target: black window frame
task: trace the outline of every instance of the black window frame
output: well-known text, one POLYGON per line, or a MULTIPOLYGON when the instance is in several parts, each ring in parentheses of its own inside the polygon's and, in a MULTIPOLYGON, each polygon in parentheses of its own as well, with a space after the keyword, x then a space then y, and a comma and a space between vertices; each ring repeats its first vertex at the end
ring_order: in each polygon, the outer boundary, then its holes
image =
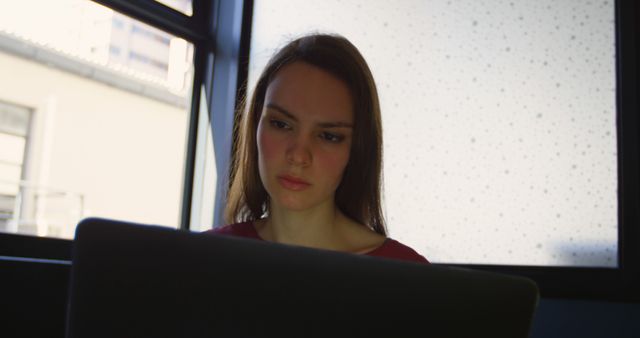
MULTIPOLYGON (((634 0, 615 0, 616 53, 616 76, 618 175, 618 268, 594 268, 497 265, 440 264, 530 277, 537 283, 544 298, 557 298, 633 302, 640 301, 640 229, 638 214, 640 206, 640 170, 638 163, 640 144, 638 123, 640 84, 640 73, 638 48, 640 41, 640 3, 634 0)), ((195 52, 193 88, 184 176, 183 200, 180 229, 189 229, 193 187, 198 109, 200 100, 200 87, 204 88, 211 116, 212 128, 222 125, 230 135, 236 118, 234 108, 246 91, 244 84, 247 79, 253 5, 253 0, 193 0, 193 16, 188 16, 153 0, 92 0, 138 20, 194 43, 195 52), (237 19, 237 8, 239 2, 242 8, 241 19, 237 19), (224 72, 223 78, 215 76, 224 72), (225 81, 224 85, 215 85, 225 81), (235 15, 235 20, 228 19, 235 15)), ((70 261, 72 241, 59 239, 0 233, 0 257, 26 257, 44 259, 70 261)), ((215 139, 216 154, 220 159, 218 163, 231 161, 231 147, 235 138, 229 136, 225 139, 215 139)), ((225 174, 227 169, 223 168, 218 171, 219 182, 216 195, 221 197, 227 183, 225 174)), ((224 203, 223 198, 217 197, 215 220, 221 220, 220 212, 224 203)))

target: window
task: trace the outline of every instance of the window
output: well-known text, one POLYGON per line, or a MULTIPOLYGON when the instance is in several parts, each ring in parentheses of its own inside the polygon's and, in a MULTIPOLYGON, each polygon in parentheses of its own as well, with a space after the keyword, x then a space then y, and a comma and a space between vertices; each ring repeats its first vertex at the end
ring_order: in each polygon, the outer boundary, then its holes
MULTIPOLYGON (((554 230, 541 232, 544 236, 559 235, 558 242, 541 242, 516 227, 523 223, 512 222, 512 228, 495 231, 495 225, 478 228, 467 214, 470 206, 479 206, 487 194, 465 194, 459 184, 467 182, 480 193, 487 184, 473 175, 459 176, 451 187, 444 186, 442 163, 430 163, 424 169, 439 178, 428 189, 442 189, 437 200, 461 211, 456 226, 470 224, 471 236, 462 229, 454 230, 435 224, 441 233, 424 240, 425 246, 398 227, 407 227, 407 222, 397 222, 405 215, 393 210, 394 193, 412 195, 415 188, 403 189, 411 171, 392 178, 390 147, 407 139, 413 124, 399 119, 389 122, 390 115, 385 116, 387 207, 391 235, 415 246, 435 261, 452 265, 527 276, 538 282, 543 297, 583 298, 616 300, 640 299, 636 286, 640 281, 640 238, 637 208, 640 198, 638 158, 637 92, 640 76, 638 72, 637 4, 624 1, 578 2, 502 2, 498 1, 464 2, 402 1, 391 7, 384 1, 360 1, 355 0, 303 4, 286 1, 255 1, 253 8, 249 89, 263 65, 277 46, 310 30, 341 33, 354 42, 363 52, 374 72, 381 94, 382 109, 416 117, 425 114, 424 107, 413 108, 407 104, 424 92, 441 104, 429 110, 442 119, 424 127, 427 132, 444 136, 450 148, 449 158, 458 151, 479 148, 484 125, 497 127, 515 142, 501 144, 505 151, 518 146, 513 131, 503 128, 514 118, 484 115, 460 118, 469 112, 461 107, 469 102, 484 113, 500 108, 495 98, 515 89, 533 88, 521 96, 509 95, 501 106, 510 101, 521 112, 529 111, 530 127, 523 135, 540 134, 533 147, 544 150, 548 131, 560 138, 549 145, 548 160, 541 160, 539 167, 554 165, 566 168, 571 175, 545 194, 556 194, 561 187, 569 194, 558 199, 565 212, 531 213, 532 204, 518 204, 535 219, 551 216, 545 226, 560 218, 566 224, 583 222, 572 234, 554 230), (541 69, 514 81, 507 87, 490 79, 488 72, 497 72, 502 77, 530 70, 536 67, 541 69), (558 120, 563 114, 548 115, 546 104, 579 114, 568 122, 558 120), (563 55, 572 63, 552 74, 549 59, 563 55), (563 144, 566 163, 550 160, 557 146, 563 144), (511 233, 503 238, 476 240, 478 234, 491 235, 492 231, 511 233), (495 243, 499 248, 487 251, 490 256, 466 254, 495 243), (432 70, 440 77, 428 77, 425 71, 415 71, 426 64, 428 68, 438 65, 446 68, 432 70), (565 253, 541 259, 536 253, 555 248, 565 253), (445 237, 463 238, 446 248, 440 246, 445 237), (388 81, 397 73, 404 74, 397 86, 388 81), (512 13, 498 23, 490 19, 506 13, 512 13), (443 130, 445 119, 458 122, 443 130), (505 63, 505 55, 523 56, 505 63), (403 61, 404 55, 418 55, 422 57, 403 61), (462 133, 463 128, 477 128, 475 133, 462 133), (421 54, 421 48, 426 48, 435 54, 421 54), (477 71, 472 71, 475 60, 480 60, 477 71), (564 31, 564 40, 553 30, 564 31), (506 250, 511 245, 508 241, 522 244, 506 250), (528 254, 521 249, 524 245, 531 249, 528 254), (475 42, 464 38, 476 35, 475 42), (584 214, 596 216, 587 220, 584 214), (543 120, 548 128, 540 128, 543 120)), ((502 174, 510 174, 510 187, 519 190, 542 182, 523 176, 518 181, 513 169, 502 168, 502 174)), ((470 160, 482 158, 483 153, 470 151, 470 159, 458 156, 461 167, 446 171, 447 176, 465 171, 470 160)), ((517 165, 532 159, 528 147, 506 159, 517 165)), ((420 212, 439 213, 433 206, 414 199, 406 203, 420 212)), ((432 154, 444 152, 444 148, 432 149, 420 142, 413 142, 413 148, 432 154)), ((481 167, 479 162, 471 173, 501 172, 490 166, 481 167)), ((410 167, 419 162, 414 155, 400 160, 410 167)), ((406 232, 426 225, 418 221, 410 221, 406 232)), ((505 163, 499 155, 491 164, 505 163)), ((415 183, 427 181, 427 177, 420 176, 415 183)), ((519 215, 516 207, 510 217, 519 215)), ((539 204, 554 202, 548 198, 539 204)), ((543 190, 534 193, 545 197, 543 190)))
MULTIPOLYGON (((0 11, 0 67, 3 75, 11 73, 6 60, 25 63, 43 68, 50 72, 66 73, 98 86, 125 92, 129 95, 141 95, 160 102, 187 103, 184 107, 188 121, 181 158, 174 158, 172 163, 180 163, 183 168, 182 174, 180 217, 179 226, 184 229, 203 230, 221 222, 221 212, 224 206, 224 193, 231 146, 231 133, 233 129, 233 114, 237 91, 243 91, 242 84, 248 73, 246 61, 251 57, 251 72, 254 77, 260 65, 282 41, 275 39, 269 43, 267 39, 279 36, 265 35, 266 31, 253 29, 253 38, 249 40, 252 25, 259 26, 260 17, 264 18, 264 2, 249 1, 225 1, 217 2, 199 1, 193 16, 180 14, 158 3, 149 1, 105 0, 95 0, 100 3, 133 19, 164 31, 173 37, 170 41, 191 46, 193 55, 178 53, 170 53, 169 60, 188 60, 194 77, 185 75, 183 66, 168 72, 169 83, 179 84, 182 79, 189 89, 189 93, 183 98, 176 100, 165 91, 155 91, 145 86, 149 81, 157 84, 158 76, 151 73, 141 74, 128 70, 125 62, 110 65, 131 76, 125 81, 111 73, 96 71, 103 68, 86 68, 84 63, 75 63, 68 53, 49 54, 50 49, 60 52, 63 48, 57 46, 46 49, 32 37, 16 42, 16 29, 6 29, 10 23, 23 27, 28 31, 34 28, 33 22, 38 22, 41 26, 57 30, 52 36, 68 35, 82 31, 75 28, 65 31, 46 20, 57 17, 50 14, 65 6, 57 2, 44 1, 38 4, 39 11, 26 11, 21 4, 8 6, 0 11), (22 52, 37 51, 29 58, 22 52), (31 20, 19 20, 27 15, 31 16, 31 20), (93 70, 98 79, 90 79, 93 70), (7 36, 13 39, 13 43, 7 43, 7 36), (43 60, 43 55, 55 56, 43 60), (215 134, 210 126, 215 126, 215 134)), ((533 278, 540 286, 543 297, 617 299, 640 299, 636 286, 640 281, 637 274, 640 270, 638 222, 637 206, 639 202, 640 190, 638 186, 638 131, 636 116, 638 83, 639 79, 637 57, 638 40, 633 33, 638 31, 637 5, 631 1, 590 2, 589 6, 609 6, 605 14, 612 15, 611 9, 615 7, 615 45, 617 64, 615 86, 617 98, 617 130, 612 134, 604 136, 617 138, 617 190, 619 212, 615 224, 619 233, 616 249, 618 253, 617 267, 613 266, 599 268, 580 266, 571 267, 561 266, 469 265, 462 266, 522 275, 533 278)), ((69 260, 71 241, 9 234, 2 232, 0 236, 0 256, 15 256, 69 260)), ((30 126, 25 153, 27 159, 21 162, 23 169, 33 165, 29 160, 36 151, 35 147, 39 112, 49 107, 46 100, 34 105, 24 98, 11 100, 4 98, 9 93, 14 93, 15 82, 6 82, 4 75, 0 80, 0 101, 23 112, 30 111, 30 126)), ((375 13, 383 28, 378 31, 362 29, 363 34, 385 33, 390 27, 391 21, 384 19, 401 17, 400 6, 423 3, 405 1, 388 11, 375 13)), ((408 64, 402 65, 395 62, 407 47, 390 46, 381 62, 400 67, 402 72, 410 68, 408 64)), ((385 2, 352 0, 340 2, 341 9, 370 10, 385 2)), ((94 44, 85 49, 96 55, 101 55, 103 63, 110 50, 109 44, 94 44)), ((304 29, 284 22, 279 22, 268 29, 278 32, 287 31, 287 26, 295 29, 296 35, 304 33, 304 29)), ((475 20, 459 20, 457 24, 478 32, 485 21, 475 20)), ((476 81, 469 77, 465 85, 475 84, 470 93, 476 90, 486 90, 484 78, 476 76, 476 81)), ((131 22, 118 19, 112 32, 131 31, 131 22)), ((112 21, 103 19, 102 24, 91 23, 94 32, 108 32, 112 21)), ((137 129, 142 142, 152 143, 147 134, 148 124, 142 129, 137 129)), ((487 15, 497 11, 482 8, 473 1, 477 15, 487 15)), ((388 74, 380 74, 374 69, 382 93, 386 86, 381 80, 388 74)), ((368 59, 367 43, 362 43, 348 36, 360 47, 368 59)), ((545 2, 535 6, 544 12, 548 6, 556 6, 555 2, 545 2)), ((410 49, 425 43, 421 37, 411 40, 410 49)), ((400 238, 396 224, 395 220, 390 225, 392 236, 400 238)), ((413 27, 404 27, 399 37, 410 35, 413 27)), ((520 6, 518 2, 500 2, 508 11, 509 6, 520 6)), ((269 15, 277 16, 279 11, 287 8, 268 9, 269 15)), ((472 140, 467 134, 460 138, 468 147, 472 140)), ((436 3, 442 6, 459 6, 454 1, 436 3)), ((19 97, 34 97, 34 92, 23 91, 19 97)), ((363 28, 362 18, 357 16, 344 21, 358 21, 363 28)), ((124 48, 116 54, 127 57, 129 49, 124 48)), ((614 57, 610 49, 603 53, 604 58, 614 57)), ((328 7, 317 12, 318 16, 325 17, 328 7)), ((1 142, 0 153, 9 154, 7 149, 1 142)), ((15 204, 14 200, 4 199, 0 204, 15 204)), ((582 6, 582 2, 561 2, 570 5, 582 6)), ((102 95, 94 100, 100 103, 107 101, 102 95)), ((124 129, 129 122, 126 118, 120 120, 124 129)), ((177 93, 181 87, 175 84, 171 93, 177 93)), ((21 76, 40 77, 31 73, 20 73, 21 76)), ((129 167, 122 170, 130 174, 135 170, 129 167)), ((549 87, 552 91, 557 82, 551 82, 549 87)), ((386 136, 386 143, 397 142, 386 136)), ((467 249, 456 243, 458 251, 467 249)), ((410 23, 415 26, 416 12, 410 23)), ((90 55, 79 57, 85 62, 90 55)), ((516 52, 515 47, 510 47, 509 53, 516 52)), ((531 19, 523 13, 523 21, 531 19)), ((482 139, 477 137, 474 142, 481 143, 482 139)), ((385 67, 392 74, 395 69, 385 67)), ((423 79, 423 84, 434 79, 423 79)), ((601 87, 600 94, 608 92, 601 87)), ((569 88, 561 83, 562 90, 569 88)), ((169 69, 174 64, 168 60, 169 69)), ((14 156, 19 146, 13 148, 14 156)), ((325 6, 322 4, 310 4, 314 6, 325 6)), ((460 56, 449 54, 450 58, 460 56)), ((387 150, 387 163, 390 156, 387 150)), ((124 165, 126 160, 118 162, 124 165)), ((586 45, 579 46, 586 50, 586 45)))
POLYGON ((297 36, 314 31, 343 34, 356 45, 370 64, 379 89, 385 137, 385 198, 389 231, 392 236, 410 245, 432 261, 442 263, 616 267, 618 232, 614 5, 612 1, 588 2, 547 1, 538 2, 454 1, 334 1, 312 2, 259 0, 254 6, 249 89, 276 47, 297 36))
POLYGON ((73 238, 75 226, 80 219, 92 216, 112 218, 177 227, 181 223, 184 172, 191 108, 191 93, 194 51, 193 45, 181 38, 89 1, 77 0, 61 2, 26 1, 0 5, 0 80, 1 94, 0 151, 2 179, 4 183, 0 203, 3 219, 2 231, 50 237, 73 238))

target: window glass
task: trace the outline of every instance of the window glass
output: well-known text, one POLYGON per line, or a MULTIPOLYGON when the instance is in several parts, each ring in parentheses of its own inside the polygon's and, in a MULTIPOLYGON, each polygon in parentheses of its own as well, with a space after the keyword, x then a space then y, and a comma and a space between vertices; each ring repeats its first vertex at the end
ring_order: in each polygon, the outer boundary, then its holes
POLYGON ((193 46, 186 41, 89 1, 46 1, 26 0, 0 3, 0 140, 0 231, 53 237, 72 238, 77 222, 84 217, 96 216, 177 227, 179 223, 182 196, 183 172, 193 73, 193 46))
POLYGON ((196 146, 196 153, 194 167, 193 185, 191 210, 189 230, 198 232, 207 230, 214 227, 215 206, 216 200, 217 172, 217 168, 215 156, 215 149, 213 145, 213 133, 209 114, 210 108, 207 103, 205 86, 201 86, 199 109, 199 116, 196 146))
POLYGON ((368 0, 303 2, 292 0, 256 0, 253 15, 249 89, 276 48, 292 39, 309 32, 339 33, 349 39, 360 49, 372 69, 379 90, 383 119, 385 160, 384 165, 386 213, 390 236, 410 245, 433 262, 452 263, 615 267, 617 263, 617 191, 614 1, 506 1, 484 0, 446 1, 405 0, 401 1, 368 0))

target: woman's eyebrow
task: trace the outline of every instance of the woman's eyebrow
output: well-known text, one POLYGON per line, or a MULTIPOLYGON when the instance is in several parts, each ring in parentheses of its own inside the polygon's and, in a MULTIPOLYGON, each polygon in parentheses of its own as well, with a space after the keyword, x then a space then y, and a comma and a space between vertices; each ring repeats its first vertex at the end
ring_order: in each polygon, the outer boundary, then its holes
MULTIPOLYGON (((316 124, 322 128, 353 128, 353 125, 348 123, 342 122, 323 122, 316 124)), ((287 117, 297 122, 298 120, 293 114, 285 109, 274 103, 269 102, 266 105, 267 108, 275 110, 281 113, 287 117)))
POLYGON ((299 121, 298 120, 293 114, 289 112, 285 109, 276 104, 270 102, 266 104, 266 106, 267 108, 275 110, 281 113, 291 119, 295 121, 299 121))

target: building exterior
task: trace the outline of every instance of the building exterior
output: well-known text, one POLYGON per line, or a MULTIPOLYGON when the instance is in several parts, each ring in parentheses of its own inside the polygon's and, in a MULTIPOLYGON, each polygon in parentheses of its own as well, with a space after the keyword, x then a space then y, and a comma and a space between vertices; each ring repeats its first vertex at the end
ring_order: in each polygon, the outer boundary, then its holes
POLYGON ((51 6, 49 13, 56 23, 46 21, 36 26, 12 18, 29 9, 30 1, 26 1, 0 13, 0 141, 0 231, 58 237, 72 238, 76 223, 83 217, 98 216, 174 226, 178 224, 191 87, 193 50, 190 44, 169 34, 87 1, 68 1, 49 5, 45 2, 38 2, 37 6, 51 6))

